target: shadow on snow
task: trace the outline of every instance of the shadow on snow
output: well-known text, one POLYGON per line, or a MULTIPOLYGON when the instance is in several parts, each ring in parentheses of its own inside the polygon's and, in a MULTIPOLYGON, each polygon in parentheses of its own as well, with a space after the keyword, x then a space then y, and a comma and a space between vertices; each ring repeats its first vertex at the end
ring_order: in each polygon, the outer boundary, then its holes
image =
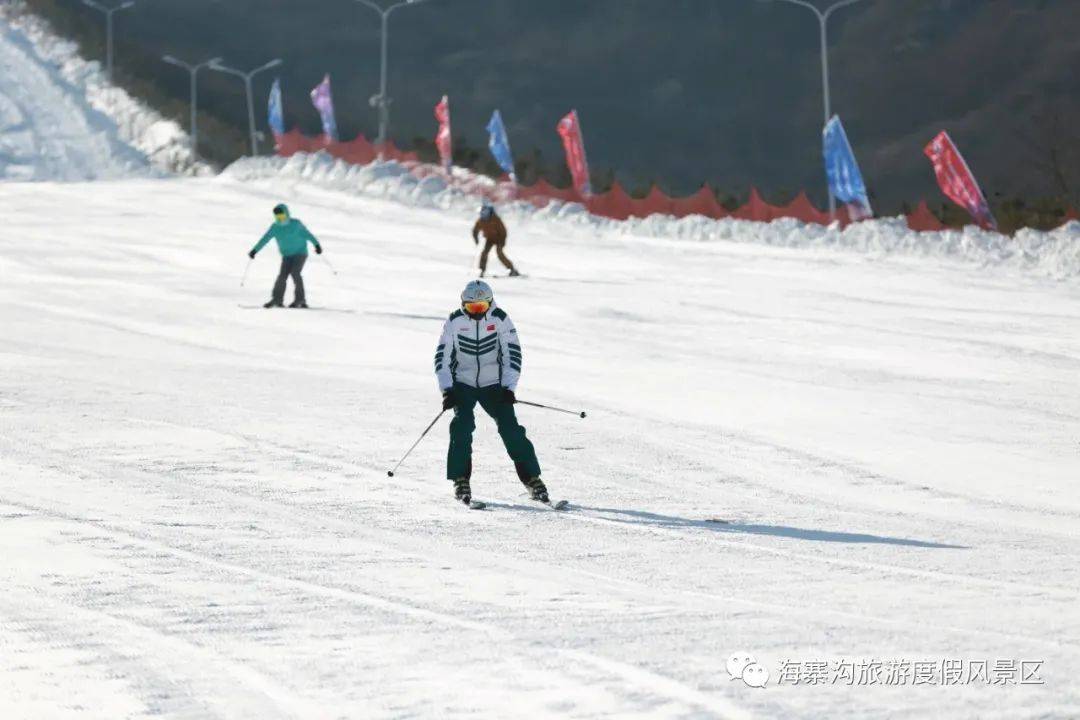
POLYGON ((745 524, 723 520, 699 520, 642 511, 614 509, 573 505, 574 510, 592 512, 612 522, 654 527, 695 529, 728 534, 762 535, 810 541, 867 544, 881 544, 936 549, 968 549, 966 546, 867 534, 800 528, 776 525, 745 524))

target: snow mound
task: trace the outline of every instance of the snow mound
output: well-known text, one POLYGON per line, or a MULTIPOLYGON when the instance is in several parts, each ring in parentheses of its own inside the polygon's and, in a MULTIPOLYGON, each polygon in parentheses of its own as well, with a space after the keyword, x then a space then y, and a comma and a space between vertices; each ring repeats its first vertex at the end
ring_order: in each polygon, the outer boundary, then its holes
MULTIPOLYGON (((337 160, 324 153, 312 154, 299 153, 288 158, 245 158, 233 163, 224 170, 220 177, 245 182, 272 179, 285 179, 313 184, 323 188, 339 190, 365 196, 395 200, 414 207, 435 207, 449 210, 464 204, 466 195, 451 188, 444 179, 434 175, 419 178, 408 167, 396 161, 377 161, 367 165, 356 165, 337 160)), ((469 207, 475 206, 475 201, 469 200, 469 207)))
POLYGON ((208 175, 210 166, 194 162, 188 136, 177 123, 153 111, 121 89, 108 84, 98 62, 81 59, 74 43, 54 35, 46 22, 28 12, 23 2, 0 3, 0 64, 5 68, 0 80, 0 179, 23 180, 87 180, 175 173, 208 175))
MULTIPOLYGON (((767 223, 729 219, 716 220, 699 216, 680 218, 656 215, 643 219, 613 220, 592 215, 580 204, 554 201, 542 208, 520 201, 502 204, 500 213, 518 222, 553 221, 607 235, 705 242, 753 243, 790 248, 831 249, 877 256, 903 256, 945 259, 1020 270, 1062 280, 1080 276, 1080 223, 1073 221, 1051 232, 1026 229, 1012 237, 974 227, 936 232, 911 231, 902 217, 861 222, 844 228, 807 224, 788 217, 767 223)), ((310 183, 322 188, 396 201, 409 206, 438 208, 467 215, 476 211, 478 196, 448 183, 444 177, 430 173, 421 179, 415 169, 394 161, 353 165, 324 154, 298 154, 291 157, 243 159, 227 167, 221 177, 246 182, 273 180, 310 183)))

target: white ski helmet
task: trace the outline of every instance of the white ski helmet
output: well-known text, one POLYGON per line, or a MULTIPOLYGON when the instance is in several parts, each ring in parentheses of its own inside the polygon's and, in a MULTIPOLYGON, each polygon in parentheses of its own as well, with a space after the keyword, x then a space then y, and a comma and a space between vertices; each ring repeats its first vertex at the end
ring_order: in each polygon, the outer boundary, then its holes
POLYGON ((467 284, 461 294, 461 300, 462 304, 474 302, 493 302, 493 292, 490 286, 485 282, 481 280, 473 280, 467 284))

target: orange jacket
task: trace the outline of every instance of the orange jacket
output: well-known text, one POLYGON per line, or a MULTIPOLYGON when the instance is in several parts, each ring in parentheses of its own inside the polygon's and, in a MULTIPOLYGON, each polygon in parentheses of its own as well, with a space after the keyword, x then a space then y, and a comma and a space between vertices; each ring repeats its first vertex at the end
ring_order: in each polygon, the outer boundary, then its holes
POLYGON ((507 236, 507 230, 504 224, 498 215, 493 213, 490 218, 477 220, 472 231, 474 242, 478 242, 478 235, 482 232, 486 240, 491 243, 498 245, 505 243, 507 236))

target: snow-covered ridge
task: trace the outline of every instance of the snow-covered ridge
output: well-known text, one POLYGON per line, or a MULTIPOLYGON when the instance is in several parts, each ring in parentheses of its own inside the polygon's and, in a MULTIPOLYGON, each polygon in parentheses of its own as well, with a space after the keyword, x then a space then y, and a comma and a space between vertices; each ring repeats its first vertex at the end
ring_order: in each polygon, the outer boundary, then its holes
POLYGON ((56 35, 46 21, 30 13, 22 1, 0 2, 0 41, 10 53, 6 67, 8 91, 0 87, 0 178, 74 180, 161 173, 208 174, 210 167, 193 161, 189 137, 177 123, 162 116, 122 90, 107 83, 99 63, 79 57, 76 44, 56 35), (71 152, 71 141, 52 128, 52 113, 40 118, 40 109, 51 105, 55 115, 69 119, 82 134, 80 152, 71 152), (94 159, 102 161, 96 168, 94 159))
MULTIPOLYGON (((1080 276, 1080 223, 1073 221, 1049 233, 1025 228, 1012 237, 970 226, 958 231, 916 232, 909 229, 902 217, 861 222, 842 229, 784 219, 766 223, 729 219, 715 220, 698 216, 679 218, 660 216, 618 221, 590 215, 580 204, 555 201, 541 209, 521 201, 501 204, 500 212, 520 223, 533 220, 554 221, 608 235, 673 239, 701 242, 727 241, 797 248, 835 249, 860 253, 949 259, 991 267, 1011 268, 1062 280, 1080 276)), ((435 207, 458 213, 475 213, 479 188, 488 179, 455 175, 453 186, 437 174, 424 174, 397 162, 377 162, 364 166, 348 164, 324 154, 300 154, 287 158, 261 158, 240 160, 224 170, 223 177, 242 181, 275 180, 310 183, 322 188, 394 200, 410 206, 435 207)))

